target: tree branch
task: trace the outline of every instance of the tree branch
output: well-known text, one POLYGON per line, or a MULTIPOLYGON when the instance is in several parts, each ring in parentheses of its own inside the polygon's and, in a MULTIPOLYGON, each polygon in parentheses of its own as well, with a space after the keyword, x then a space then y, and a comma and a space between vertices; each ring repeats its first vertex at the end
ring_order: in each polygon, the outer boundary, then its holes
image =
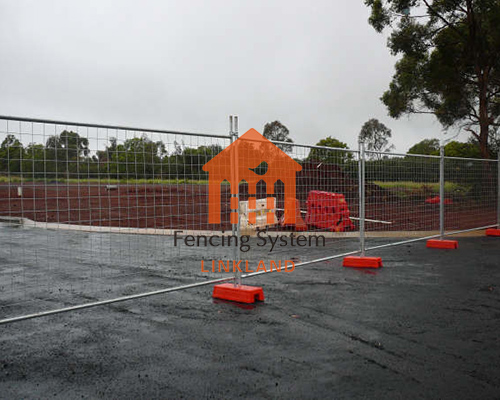
POLYGON ((427 7, 430 12, 431 13, 438 17, 445 25, 449 27, 455 31, 461 36, 463 36, 463 34, 452 24, 448 21, 440 14, 436 11, 434 9, 428 2, 427 0, 423 0, 424 3, 427 7))
POLYGON ((490 91, 488 95, 488 98, 491 98, 497 96, 499 93, 500 95, 500 87, 499 89, 494 91, 490 91))
POLYGON ((435 112, 429 111, 428 111, 415 110, 410 112, 413 114, 430 114, 435 115, 435 112))

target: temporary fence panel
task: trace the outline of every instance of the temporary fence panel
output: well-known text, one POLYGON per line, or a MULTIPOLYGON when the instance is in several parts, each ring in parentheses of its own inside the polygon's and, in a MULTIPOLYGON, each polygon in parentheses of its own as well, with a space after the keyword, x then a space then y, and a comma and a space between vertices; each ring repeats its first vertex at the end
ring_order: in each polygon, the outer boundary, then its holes
POLYGON ((406 155, 366 151, 365 172, 365 207, 367 246, 375 246, 380 244, 396 242, 411 238, 416 239, 436 234, 439 230, 440 158, 437 156, 406 155))
POLYGON ((466 230, 493 225, 497 223, 498 193, 498 163, 497 159, 485 160, 444 157, 445 183, 445 204, 444 227, 446 232, 466 230))
MULTIPOLYGON (((203 237, 217 236, 221 242, 222 231, 230 235, 229 206, 222 207, 222 225, 215 227, 208 223, 208 177, 202 166, 230 144, 230 135, 210 135, 50 121, 1 118, 0 126, 0 319, 21 313, 37 312, 64 306, 107 299, 222 277, 220 272, 203 273, 200 267, 201 259, 228 259, 229 248, 204 245, 203 237), (200 246, 184 241, 187 234, 202 236, 200 246), (179 231, 175 241, 174 231, 179 231)), ((229 199, 229 185, 222 184, 222 201, 229 199)))
POLYGON ((499 160, 445 157, 443 146, 438 156, 399 154, 371 151, 366 151, 366 196, 363 197, 366 210, 366 233, 369 238, 367 244, 368 248, 403 243, 411 240, 426 239, 433 237, 441 237, 469 231, 479 230, 494 226, 500 222, 499 211, 499 160), (379 198, 370 194, 370 189, 379 194, 379 198))

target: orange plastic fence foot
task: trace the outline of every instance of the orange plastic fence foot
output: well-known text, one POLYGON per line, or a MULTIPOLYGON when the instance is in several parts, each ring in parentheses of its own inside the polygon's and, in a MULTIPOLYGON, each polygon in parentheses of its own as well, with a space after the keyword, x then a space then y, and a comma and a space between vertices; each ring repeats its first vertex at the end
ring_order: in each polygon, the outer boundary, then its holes
POLYGON ((500 237, 500 229, 496 229, 492 228, 486 230, 486 235, 489 236, 500 237))
POLYGON ((343 259, 343 267, 366 268, 379 268, 383 266, 381 257, 368 257, 352 256, 348 256, 343 259))
POLYGON ((457 249, 458 247, 458 242, 454 240, 445 240, 431 239, 427 241, 427 248, 451 249, 457 249))
POLYGON ((264 301, 264 295, 262 287, 246 286, 247 285, 236 286, 231 283, 225 283, 223 284, 215 285, 213 291, 212 297, 215 298, 232 301, 243 303, 254 303, 257 301, 264 301))

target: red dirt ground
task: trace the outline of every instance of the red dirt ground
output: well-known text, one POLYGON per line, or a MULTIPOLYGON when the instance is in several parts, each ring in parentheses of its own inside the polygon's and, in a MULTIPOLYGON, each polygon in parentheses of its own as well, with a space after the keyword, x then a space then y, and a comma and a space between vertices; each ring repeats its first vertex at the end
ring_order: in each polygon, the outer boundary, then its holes
MULTIPOLYGON (((17 196, 17 184, 0 184, 0 216, 25 217, 36 221, 101 226, 167 229, 221 230, 221 226, 208 224, 208 185, 185 184, 169 185, 148 185, 122 184, 115 190, 107 190, 105 185, 86 184, 36 183, 23 183, 23 198, 17 196)), ((391 225, 367 223, 367 230, 414 231, 439 229, 439 205, 425 204, 424 198, 397 199, 391 192, 369 184, 367 190, 366 218, 389 221, 391 225)), ((465 229, 493 224, 496 220, 496 209, 485 203, 468 201, 464 199, 446 207, 446 229, 465 229)), ((343 178, 338 181, 330 180, 322 186, 320 178, 312 179, 298 177, 297 188, 297 196, 300 200, 302 209, 306 207, 305 200, 310 190, 323 190, 334 191, 345 194, 352 216, 357 217, 357 185, 343 178)), ((222 184, 222 229, 230 229, 229 218, 229 186, 222 184)), ((276 190, 278 207, 283 207, 282 192, 277 185, 276 190)), ((245 200, 247 196, 245 184, 240 187, 240 199, 245 200)), ((257 197, 265 197, 265 188, 258 186, 257 197)))

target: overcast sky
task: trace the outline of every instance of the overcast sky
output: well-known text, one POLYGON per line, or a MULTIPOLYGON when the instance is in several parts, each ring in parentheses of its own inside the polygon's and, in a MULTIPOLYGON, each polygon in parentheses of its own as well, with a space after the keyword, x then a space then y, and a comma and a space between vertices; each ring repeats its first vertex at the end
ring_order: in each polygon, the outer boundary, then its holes
POLYGON ((425 138, 442 137, 442 129, 431 115, 391 120, 379 98, 390 82, 395 60, 386 47, 386 37, 375 32, 367 22, 369 11, 360 0, 334 0, 309 2, 260 0, 247 1, 89 0, 82 1, 16 0, 0 0, 0 114, 213 133, 227 133, 229 114, 239 114, 241 134, 252 127, 262 132, 265 122, 279 120, 289 128, 292 138, 297 142, 312 144, 329 135, 348 143, 351 148, 356 148, 357 136, 363 123, 370 118, 377 118, 392 129, 396 151, 405 151, 413 144, 425 138))

